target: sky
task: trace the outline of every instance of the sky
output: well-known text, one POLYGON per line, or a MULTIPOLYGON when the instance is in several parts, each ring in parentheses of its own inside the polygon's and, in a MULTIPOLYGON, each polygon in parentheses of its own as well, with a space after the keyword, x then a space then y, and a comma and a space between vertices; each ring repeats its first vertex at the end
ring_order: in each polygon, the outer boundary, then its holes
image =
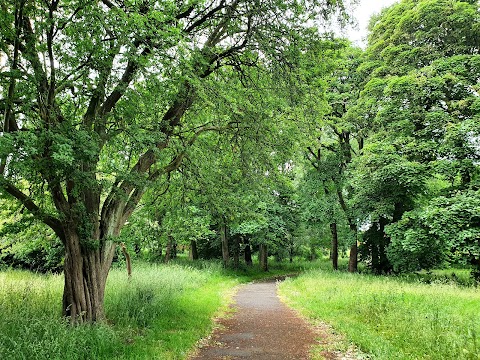
POLYGON ((358 29, 351 29, 347 30, 346 35, 354 44, 360 46, 365 47, 366 43, 367 29, 368 23, 371 16, 372 15, 381 11, 381 9, 399 1, 400 0, 360 0, 353 13, 354 17, 357 19, 358 25, 358 29))

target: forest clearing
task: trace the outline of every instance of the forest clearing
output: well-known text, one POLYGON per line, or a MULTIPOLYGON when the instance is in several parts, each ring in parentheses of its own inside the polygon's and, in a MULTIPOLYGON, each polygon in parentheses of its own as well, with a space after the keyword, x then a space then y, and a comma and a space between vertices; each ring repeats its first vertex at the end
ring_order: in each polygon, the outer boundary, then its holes
POLYGON ((219 357, 262 359, 478 359, 480 232, 480 0, 298 0, 0 0, 0 359, 205 359, 219 357), (361 43, 345 37, 368 5, 371 17, 361 43), (282 275, 286 280, 274 284, 267 282, 282 275), (209 336, 213 343, 203 347, 209 336))

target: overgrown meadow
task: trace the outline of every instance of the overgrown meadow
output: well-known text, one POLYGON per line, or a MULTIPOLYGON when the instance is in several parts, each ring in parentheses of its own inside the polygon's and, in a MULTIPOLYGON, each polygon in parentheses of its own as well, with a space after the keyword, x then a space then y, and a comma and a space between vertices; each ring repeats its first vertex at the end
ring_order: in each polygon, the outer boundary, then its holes
POLYGON ((7 270, 0 273, 0 360, 35 359, 65 359, 184 359, 193 351, 197 342, 209 334, 214 324, 213 318, 226 312, 236 286, 247 281, 291 273, 313 267, 316 263, 273 264, 268 273, 261 272, 257 266, 236 271, 223 269, 220 262, 206 261, 191 262, 179 258, 176 263, 164 264, 134 263, 132 279, 128 279, 124 266, 111 269, 107 284, 105 303, 107 321, 103 324, 72 326, 61 318, 61 309, 63 286, 63 275, 45 275, 19 270, 7 270))
POLYGON ((197 341, 208 333, 213 325, 211 319, 223 309, 230 297, 233 287, 239 283, 237 279, 223 275, 220 266, 207 262, 201 269, 176 265, 143 265, 135 267, 132 279, 128 280, 124 269, 113 269, 108 280, 105 303, 108 322, 103 324, 72 327, 60 318, 63 284, 63 277, 59 275, 38 275, 23 271, 10 270, 0 273, 0 356, 1 360, 16 359, 184 359, 197 341))
POLYGON ((480 291, 475 287, 460 286, 454 281, 446 281, 447 277, 441 274, 436 278, 428 279, 429 285, 422 276, 418 281, 407 278, 384 277, 319 270, 307 272, 297 278, 288 280, 280 285, 280 292, 285 301, 304 314, 314 323, 325 322, 333 326, 334 330, 344 335, 347 341, 353 343, 370 358, 387 360, 398 359, 480 359, 480 291))
POLYGON ((167 264, 135 263, 132 279, 128 279, 124 268, 113 268, 109 277, 105 302, 108 321, 102 324, 78 326, 73 327, 60 317, 63 280, 62 275, 40 275, 25 271, 9 270, 0 273, 0 359, 186 359, 193 351, 197 342, 211 331, 214 317, 226 312, 236 286, 250 280, 305 271, 301 276, 289 278, 279 286, 280 295, 290 305, 299 310, 314 323, 326 323, 345 338, 343 351, 350 344, 355 344, 369 359, 478 359, 480 355, 478 336, 480 332, 480 291, 468 283, 467 271, 456 271, 455 277, 443 272, 402 277, 380 277, 329 270, 328 259, 314 262, 272 263, 269 273, 263 275, 258 268, 235 271, 222 269, 220 263, 206 262, 167 264))

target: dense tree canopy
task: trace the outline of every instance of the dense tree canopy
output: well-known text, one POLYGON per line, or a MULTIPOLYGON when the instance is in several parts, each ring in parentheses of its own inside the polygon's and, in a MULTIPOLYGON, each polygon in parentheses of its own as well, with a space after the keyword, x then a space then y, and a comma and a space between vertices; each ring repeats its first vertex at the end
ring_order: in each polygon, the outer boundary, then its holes
POLYGON ((261 63, 272 64, 287 60, 289 47, 308 36, 303 27, 343 11, 342 2, 318 1, 155 1, 65 1, 55 0, 44 2, 20 0, 1 4, 2 109, 4 117, 0 149, 1 188, 20 201, 32 214, 52 228, 66 246, 64 312, 75 321, 102 319, 105 282, 115 250, 115 238, 151 184, 179 167, 188 149, 202 133, 233 127, 238 121, 234 115, 241 111, 231 100, 226 104, 232 111, 230 116, 216 116, 215 110, 198 112, 194 109, 208 106, 208 98, 219 95, 208 93, 210 81, 222 82, 224 77, 242 77, 246 68, 261 63))
POLYGON ((241 253, 250 266, 255 248, 265 270, 269 253, 280 259, 302 253, 315 258, 316 246, 329 247, 334 269, 338 267, 339 249, 349 249, 349 271, 357 270, 357 245, 360 257, 376 274, 432 268, 451 261, 475 265, 480 275, 479 217, 480 105, 480 25, 478 1, 402 0, 372 18, 367 48, 362 50, 320 32, 318 25, 329 19, 346 20, 346 5, 343 1, 213 0, 190 1, 64 0, 39 1, 17 0, 0 4, 0 108, 2 115, 0 138, 0 262, 40 269, 58 269, 63 260, 65 279, 63 311, 74 322, 102 320, 105 283, 119 241, 140 255, 168 260, 176 244, 190 249, 191 257, 221 257, 225 266, 238 266, 241 253))
MULTIPOLYGON (((411 1, 405 0, 389 8, 372 20, 368 47, 360 71, 367 80, 357 103, 350 112, 350 116, 363 119, 370 124, 371 130, 365 152, 356 169, 356 185, 358 202, 372 207, 361 211, 363 221, 384 218, 377 226, 384 256, 391 239, 384 231, 386 224, 398 222, 405 214, 401 227, 395 226, 387 233, 395 234, 389 257, 396 269, 428 268, 440 264, 457 245, 436 239, 433 233, 426 234, 420 223, 426 212, 439 217, 434 223, 447 223, 453 220, 446 217, 448 212, 432 209, 463 198, 463 194, 475 195, 478 184, 478 161, 480 157, 478 105, 478 72, 479 50, 478 1, 411 1), (367 173, 362 167, 373 162, 378 164, 373 168, 367 165, 367 173), (423 261, 412 261, 412 257, 419 256, 423 261), (429 260, 426 251, 428 247, 432 253, 429 260), (414 232, 418 237, 412 246, 414 232)), ((461 225, 466 228, 472 226, 469 219, 461 225)), ((392 265, 386 262, 385 268, 376 270, 390 270, 392 265)), ((373 251, 370 246, 369 257, 373 251)))

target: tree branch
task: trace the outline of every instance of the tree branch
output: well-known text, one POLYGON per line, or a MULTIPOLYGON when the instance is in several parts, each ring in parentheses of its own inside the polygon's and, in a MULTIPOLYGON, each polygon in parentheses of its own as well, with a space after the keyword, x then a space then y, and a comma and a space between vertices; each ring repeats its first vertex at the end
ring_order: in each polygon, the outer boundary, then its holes
MULTIPOLYGON (((68 87, 68 79, 75 73, 77 73, 82 69, 90 64, 92 57, 92 53, 90 53, 86 60, 75 68, 71 72, 67 74, 60 80, 56 89, 56 93, 58 93, 62 91, 66 88, 68 87)), ((80 73, 73 79, 74 81, 80 78, 84 74, 80 73)))
MULTIPOLYGON (((7 96, 5 103, 5 109, 2 130, 6 133, 11 132, 18 131, 19 128, 16 122, 15 117, 13 110, 15 92, 16 82, 16 77, 12 76, 8 89, 7 96)), ((15 7, 15 27, 16 33, 14 41, 13 57, 11 69, 14 73, 18 68, 19 56, 20 36, 21 28, 20 24, 23 16, 23 10, 24 2, 22 1, 19 8, 15 7)), ((7 158, 0 158, 0 176, 4 174, 7 162, 7 158)))
POLYGON ((174 171, 178 169, 187 153, 187 149, 191 147, 195 143, 202 133, 213 131, 218 131, 216 132, 224 131, 231 128, 231 123, 226 126, 203 126, 197 129, 194 134, 185 145, 185 149, 175 156, 173 160, 169 164, 162 168, 152 173, 148 178, 149 181, 152 181, 163 175, 174 171))
POLYGON ((193 5, 192 5, 184 11, 180 13, 175 16, 176 19, 179 20, 186 18, 192 13, 195 8, 193 5))
POLYGON ((339 202, 340 205, 346 217, 349 224, 350 229, 355 232, 357 231, 357 227, 355 223, 353 221, 349 213, 348 208, 344 199, 341 189, 337 186, 336 189, 337 195, 339 202))
POLYGON ((220 1, 219 5, 209 11, 201 17, 192 23, 191 25, 184 29, 184 33, 189 33, 199 27, 213 17, 216 13, 220 11, 226 7, 226 2, 227 1, 224 0, 220 1))
POLYGON ((55 34, 55 25, 53 17, 54 12, 57 9, 58 1, 53 0, 49 7, 49 12, 48 16, 50 24, 47 34, 47 50, 49 59, 50 73, 50 77, 48 93, 47 103, 50 108, 53 104, 54 106, 56 90, 55 92, 56 82, 56 74, 55 61, 53 49, 53 42, 55 34))
MULTIPOLYGON (((213 131, 222 131, 231 127, 229 125, 224 127, 216 126, 206 126, 198 128, 198 129, 186 144, 186 148, 174 157, 174 159, 167 165, 161 169, 154 172, 148 177, 148 182, 153 181, 165 174, 169 174, 177 169, 181 166, 182 162, 185 157, 187 153, 187 149, 193 145, 202 133, 213 131)), ((134 210, 143 195, 145 191, 145 187, 137 187, 130 196, 126 204, 123 214, 124 219, 128 218, 134 210)))
MULTIPOLYGON (((16 77, 12 76, 9 86, 7 94, 7 98, 5 102, 5 109, 3 125, 3 131, 6 132, 14 131, 18 131, 18 126, 15 120, 13 110, 14 99, 16 82, 16 77)), ((15 9, 15 27, 16 33, 14 41, 13 58, 12 62, 11 71, 14 72, 18 70, 19 56, 20 36, 21 28, 20 24, 23 17, 23 11, 24 1, 20 2, 20 7, 15 9)), ((5 164, 3 161, 0 173, 3 174, 5 164)))
POLYGON ((42 119, 48 125, 52 120, 58 122, 63 122, 64 118, 60 108, 55 100, 55 85, 54 81, 49 83, 47 74, 40 60, 36 45, 35 35, 33 31, 30 19, 26 17, 23 17, 23 31, 25 38, 25 44, 20 44, 20 49, 32 67, 34 72, 38 96, 37 98, 39 109, 39 114, 42 119))
POLYGON ((110 9, 117 8, 117 5, 116 5, 112 2, 108 0, 102 0, 100 1, 110 9))
POLYGON ((308 152, 309 152, 316 161, 319 161, 320 160, 320 156, 316 154, 315 153, 312 149, 311 147, 307 147, 308 152))
POLYGON ((74 10, 70 17, 59 26, 58 25, 54 33, 54 38, 58 33, 58 32, 65 29, 65 28, 74 18, 84 7, 82 5, 74 10))
MULTIPOLYGON (((24 17, 22 18, 24 37, 25 35, 25 44, 21 44, 21 50, 26 56, 26 58, 31 65, 33 69, 35 77, 37 89, 37 93, 45 95, 48 91, 48 80, 47 75, 45 71, 42 66, 36 47, 35 35, 31 26, 30 18, 24 17)), ((41 104, 39 101, 39 107, 41 104)))
MULTIPOLYGON (((139 68, 138 61, 129 60, 126 67, 121 79, 115 88, 112 92, 106 99, 102 105, 99 112, 101 117, 111 112, 113 108, 120 99, 126 89, 133 79, 136 73, 139 68)), ((144 57, 151 53, 151 48, 146 47, 139 56, 144 57)), ((137 47, 140 45, 139 41, 137 47)))
POLYGON ((46 213, 35 204, 31 198, 16 187, 10 182, 3 177, 0 180, 0 187, 4 188, 6 191, 8 193, 19 201, 24 205, 26 209, 30 211, 36 218, 44 223, 54 230, 58 237, 64 242, 65 240, 65 236, 61 221, 60 220, 46 213))

